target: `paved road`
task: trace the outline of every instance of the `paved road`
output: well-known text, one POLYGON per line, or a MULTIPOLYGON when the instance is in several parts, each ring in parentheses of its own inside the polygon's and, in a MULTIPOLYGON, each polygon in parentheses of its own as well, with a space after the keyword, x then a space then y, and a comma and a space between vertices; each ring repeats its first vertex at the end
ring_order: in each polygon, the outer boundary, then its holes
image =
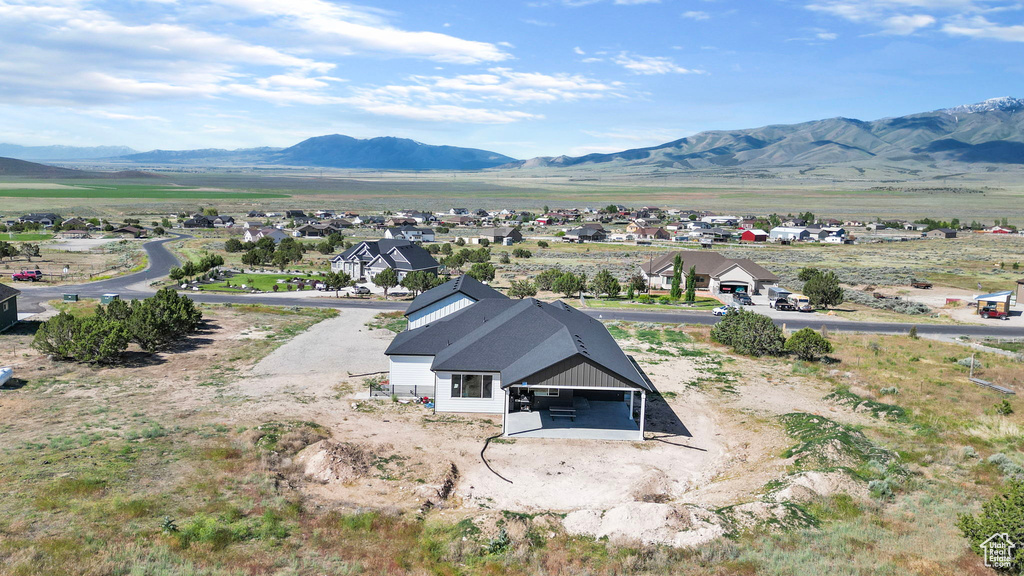
MULTIPOLYGON (((143 298, 153 294, 147 283, 165 276, 179 262, 164 245, 168 242, 176 241, 190 236, 179 234, 170 238, 152 241, 144 245, 149 258, 147 270, 117 278, 73 286, 39 287, 27 286, 19 300, 19 308, 24 312, 38 312, 43 310, 41 303, 60 298, 63 293, 76 293, 84 297, 96 297, 109 292, 119 293, 123 298, 143 298)), ((232 303, 247 303, 282 306, 297 306, 331 308, 348 308, 353 307, 384 310, 403 310, 408 306, 408 302, 389 302, 353 298, 297 297, 266 295, 187 293, 189 297, 198 302, 215 304, 232 303)), ((799 315, 795 318, 775 319, 776 323, 793 330, 808 327, 819 329, 824 326, 831 331, 890 334, 907 333, 913 324, 874 322, 844 321, 818 315, 799 315)), ((713 325, 719 319, 706 312, 667 312, 582 309, 588 315, 606 320, 700 324, 713 325)), ((1024 328, 1003 326, 994 321, 992 325, 960 325, 918 324, 917 330, 920 335, 991 337, 1024 337, 1024 328)))

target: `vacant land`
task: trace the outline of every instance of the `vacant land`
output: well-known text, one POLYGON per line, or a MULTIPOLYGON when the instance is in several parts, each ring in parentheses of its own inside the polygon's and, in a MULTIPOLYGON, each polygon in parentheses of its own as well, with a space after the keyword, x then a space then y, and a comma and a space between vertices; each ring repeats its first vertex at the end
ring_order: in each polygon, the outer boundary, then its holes
MULTIPOLYGON (((972 512, 1003 483, 1004 474, 988 457, 1000 452, 1015 460, 1024 444, 1022 406, 1012 398, 1013 415, 999 415, 993 408, 1003 397, 966 381, 967 368, 955 362, 972 352, 957 345, 902 337, 834 336, 834 365, 738 357, 707 341, 707 329, 621 323, 609 329, 646 370, 659 391, 649 399, 649 441, 641 443, 527 440, 492 442, 485 455, 501 481, 479 458, 486 438, 501 432, 497 417, 473 415, 437 415, 417 404, 366 398, 366 390, 388 367, 383 351, 394 332, 369 327, 374 313, 360 310, 329 311, 238 306, 204 307, 206 329, 175 349, 155 355, 132 353, 124 365, 100 368, 51 361, 29 349, 31 326, 1 336, 0 363, 15 365, 17 380, 0 392, 0 479, 7 488, 0 497, 0 560, 11 574, 119 573, 264 574, 271 565, 281 573, 460 574, 719 574, 750 573, 821 574, 841 563, 849 574, 983 574, 985 570, 955 529, 956 513, 972 512)), ((1019 389, 1023 383, 1019 362, 999 354, 979 353, 981 377, 1019 389)))

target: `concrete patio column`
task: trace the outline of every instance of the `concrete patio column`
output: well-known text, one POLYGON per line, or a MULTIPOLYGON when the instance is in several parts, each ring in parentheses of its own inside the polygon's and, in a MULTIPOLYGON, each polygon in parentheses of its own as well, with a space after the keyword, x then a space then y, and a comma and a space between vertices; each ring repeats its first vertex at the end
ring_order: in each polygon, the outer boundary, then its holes
POLYGON ((646 391, 641 391, 641 408, 640 412, 639 435, 639 440, 644 441, 645 422, 646 402, 646 391))
POLYGON ((632 422, 634 419, 632 410, 634 403, 634 393, 631 389, 629 392, 628 408, 629 418, 632 422))

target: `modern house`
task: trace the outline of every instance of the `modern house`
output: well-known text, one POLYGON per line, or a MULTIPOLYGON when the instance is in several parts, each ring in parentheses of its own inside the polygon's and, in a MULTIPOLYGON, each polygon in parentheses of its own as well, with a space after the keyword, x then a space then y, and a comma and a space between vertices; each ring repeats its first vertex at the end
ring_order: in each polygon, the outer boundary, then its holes
POLYGON ((408 320, 408 329, 414 329, 453 313, 478 301, 491 298, 498 299, 509 299, 506 295, 467 275, 462 275, 420 294, 406 310, 405 315, 408 320))
POLYGON ((17 297, 20 293, 20 291, 4 284, 0 284, 0 333, 17 323, 18 319, 17 297))
MULTIPOLYGON (((649 227, 645 228, 638 228, 634 234, 636 239, 641 240, 667 240, 671 239, 671 234, 663 228, 659 227, 649 227)), ((628 227, 627 228, 627 232, 629 232, 628 227)))
POLYGON ((208 217, 198 214, 196 214, 191 218, 183 222, 182 226, 185 228, 213 228, 214 226, 213 220, 208 217))
POLYGON ((585 226, 584 227, 576 228, 567 231, 563 237, 563 242, 573 242, 580 243, 598 241, 603 241, 607 239, 607 233, 601 228, 596 228, 585 226))
POLYGON ((694 266, 697 279, 696 287, 716 293, 734 293, 739 292, 756 293, 769 286, 777 284, 778 277, 749 259, 729 259, 715 252, 695 251, 666 252, 663 256, 641 265, 641 273, 653 289, 666 289, 671 286, 675 255, 680 253, 683 263, 682 273, 685 275, 694 266))
POLYGON ((385 239, 404 239, 413 242, 433 242, 435 239, 435 234, 433 230, 429 228, 418 228, 407 225, 398 227, 388 228, 385 231, 385 239))
POLYGON ((810 239, 810 234, 806 228, 800 227, 779 226, 771 229, 769 232, 769 239, 775 242, 782 242, 805 241, 810 239))
POLYGON ((372 281, 374 276, 387 268, 395 269, 400 281, 410 272, 420 270, 436 274, 438 270, 438 263, 425 249, 405 239, 384 239, 375 241, 363 241, 331 259, 331 269, 335 272, 343 271, 356 280, 372 281))
POLYGON ((951 238, 957 238, 957 231, 949 228, 939 228, 927 232, 925 236, 929 238, 942 238, 946 239, 951 238))
POLYGON ((626 356, 601 322, 559 301, 551 304, 532 299, 486 298, 397 335, 385 353, 390 359, 392 385, 415 386, 417 390, 433 390, 436 412, 454 412, 502 414, 504 436, 643 440, 647 392, 654 390, 633 361, 626 356))
POLYGON ((44 227, 49 227, 62 220, 59 214, 53 213, 31 213, 21 216, 18 220, 22 223, 34 223, 42 225, 44 227))
POLYGON ((245 242, 252 242, 254 243, 265 237, 273 238, 275 244, 279 244, 282 240, 289 237, 287 233, 279 229, 270 227, 257 229, 253 228, 247 229, 243 237, 245 242))
POLYGON ((502 245, 512 243, 521 242, 523 239, 522 233, 516 227, 504 226, 506 227, 484 228, 479 231, 479 239, 486 239, 493 243, 502 245))

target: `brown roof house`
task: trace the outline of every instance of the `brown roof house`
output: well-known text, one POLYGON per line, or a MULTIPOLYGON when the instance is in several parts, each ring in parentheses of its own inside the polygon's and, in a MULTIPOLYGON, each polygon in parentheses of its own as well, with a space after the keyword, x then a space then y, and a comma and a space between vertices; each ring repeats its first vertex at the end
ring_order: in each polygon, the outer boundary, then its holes
POLYGON ((729 259, 715 252, 695 251, 679 251, 667 253, 652 261, 641 264, 641 272, 653 289, 665 289, 671 286, 675 254, 682 255, 684 276, 693 265, 697 278, 697 288, 708 290, 714 293, 734 293, 738 292, 757 293, 769 286, 776 285, 779 280, 777 276, 749 259, 729 259))

